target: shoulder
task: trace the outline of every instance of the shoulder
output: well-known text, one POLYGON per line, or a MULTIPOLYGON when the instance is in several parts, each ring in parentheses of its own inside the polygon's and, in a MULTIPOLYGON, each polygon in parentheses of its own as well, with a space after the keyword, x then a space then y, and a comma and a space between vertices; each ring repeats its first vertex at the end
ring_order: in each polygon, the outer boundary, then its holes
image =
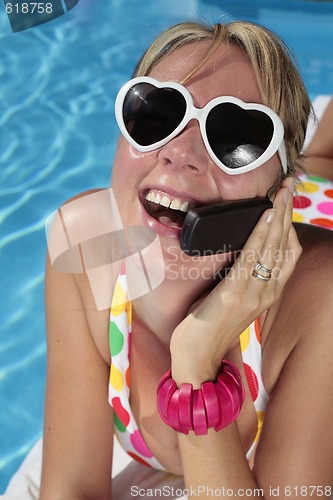
POLYGON ((112 222, 115 215, 115 204, 113 200, 111 189, 98 189, 87 191, 79 194, 69 199, 57 210, 62 220, 62 224, 70 239, 74 243, 78 243, 86 240, 114 229, 112 222))
POLYGON ((271 323, 264 348, 263 377, 266 388, 271 395, 266 411, 264 424, 265 428, 256 455, 256 463, 257 475, 274 473, 274 481, 281 477, 281 484, 287 477, 289 484, 330 484, 332 477, 332 460, 333 434, 327 430, 331 429, 331 417, 333 409, 333 400, 330 387, 333 374, 333 337, 332 333, 333 315, 333 232, 317 227, 297 224, 296 229, 303 251, 294 272, 285 287, 271 323), (288 444, 287 448, 281 445, 281 435, 288 444))
POLYGON ((333 231, 315 226, 304 224, 295 224, 295 228, 303 251, 296 266, 295 270, 286 287, 286 294, 288 299, 299 311, 303 311, 307 302, 311 301, 312 305, 319 304, 323 304, 324 301, 333 299, 333 231))
MULTIPOLYGON (((327 294, 328 290, 322 286, 326 283, 332 285, 333 273, 333 231, 316 226, 305 224, 295 224, 296 231, 303 251, 296 268, 294 277, 292 281, 296 284, 300 281, 305 284, 313 283, 311 287, 321 285, 323 293, 327 294)), ((331 285, 329 288, 333 289, 331 285)))
POLYGON ((88 325, 97 346, 106 359, 108 352, 107 346, 104 342, 105 335, 116 274, 119 270, 117 264, 110 261, 110 235, 115 229, 113 202, 110 189, 101 189, 88 191, 77 195, 68 200, 56 211, 51 216, 47 233, 47 243, 48 257, 46 273, 46 299, 48 306, 48 311, 55 310, 61 311, 60 315, 64 318, 64 311, 68 310, 72 311, 70 316, 81 317, 88 325))
MULTIPOLYGON (((276 339, 284 345, 282 359, 286 359, 297 344, 305 342, 312 342, 315 337, 322 339, 322 348, 326 343, 326 347, 333 350, 333 336, 328 333, 332 329, 333 319, 333 231, 314 226, 303 224, 294 224, 303 251, 298 261, 293 274, 285 286, 279 302, 273 310, 268 337, 276 339)), ((288 258, 293 258, 291 254, 288 258)))
POLYGON ((313 340, 315 334, 333 350, 333 336, 328 334, 332 327, 333 321, 333 232, 322 228, 304 224, 294 224, 303 250, 292 276, 286 286, 279 305, 278 318, 285 324, 284 318, 288 318, 288 329, 293 337, 293 343, 308 338, 313 340))
POLYGON ((318 249, 322 246, 332 249, 333 241, 333 231, 328 229, 313 225, 309 224, 298 223, 294 223, 295 228, 301 244, 304 249, 309 249, 313 250, 318 249))
POLYGON ((71 198, 61 205, 49 218, 47 225, 47 247, 48 255, 47 278, 52 277, 50 282, 54 285, 47 291, 51 292, 57 286, 65 291, 71 289, 70 298, 74 297, 74 285, 82 303, 81 308, 91 311, 101 311, 110 307, 114 272, 118 269, 116 265, 111 266, 110 257, 112 253, 110 249, 110 236, 121 227, 121 221, 113 198, 111 189, 97 189, 81 193, 71 198), (72 288, 69 283, 73 283, 72 288))
POLYGON ((112 189, 100 189, 83 192, 64 202, 47 220, 47 244, 50 261, 55 269, 62 272, 78 274, 82 273, 93 266, 89 258, 99 247, 98 240, 111 233, 120 227, 121 223, 112 195, 112 189))

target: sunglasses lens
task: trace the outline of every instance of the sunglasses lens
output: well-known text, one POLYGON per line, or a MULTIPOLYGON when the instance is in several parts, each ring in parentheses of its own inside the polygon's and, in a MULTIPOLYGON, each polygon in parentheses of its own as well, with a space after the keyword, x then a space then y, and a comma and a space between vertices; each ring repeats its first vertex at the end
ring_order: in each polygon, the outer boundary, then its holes
POLYGON ((263 112, 258 110, 246 110, 233 103, 221 103, 212 109, 208 114, 206 126, 208 142, 216 157, 228 168, 235 169, 246 166, 258 159, 268 147, 273 136, 274 126, 270 117, 263 112))
POLYGON ((123 121, 128 132, 134 141, 141 146, 147 146, 155 144, 169 136, 178 126, 181 122, 186 112, 186 103, 185 99, 180 92, 175 89, 169 88, 159 88, 149 83, 139 83, 130 88, 125 97, 123 104, 123 121))

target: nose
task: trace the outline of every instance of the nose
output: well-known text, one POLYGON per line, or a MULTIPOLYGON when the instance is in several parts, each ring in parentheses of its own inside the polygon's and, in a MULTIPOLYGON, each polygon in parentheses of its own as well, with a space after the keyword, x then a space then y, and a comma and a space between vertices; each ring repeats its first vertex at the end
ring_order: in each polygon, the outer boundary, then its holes
POLYGON ((195 120, 191 120, 180 134, 174 138, 161 148, 158 155, 158 158, 161 164, 177 169, 181 169, 198 174, 205 174, 209 167, 211 161, 203 141, 200 130, 199 123, 195 120))

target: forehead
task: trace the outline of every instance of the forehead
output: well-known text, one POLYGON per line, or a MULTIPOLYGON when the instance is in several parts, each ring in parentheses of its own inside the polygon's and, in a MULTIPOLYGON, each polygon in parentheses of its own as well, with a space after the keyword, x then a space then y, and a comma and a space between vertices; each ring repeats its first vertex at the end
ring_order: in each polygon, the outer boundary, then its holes
MULTIPOLYGON (((209 60, 190 79, 185 82, 185 85, 202 106, 212 98, 222 95, 229 95, 237 97, 247 102, 261 102, 259 87, 255 73, 246 53, 239 47, 233 44, 222 44, 209 60)), ((209 47, 209 42, 204 41, 192 43, 175 50, 155 66, 150 75, 160 81, 172 81, 181 82, 186 75, 196 66, 200 63, 209 47)))

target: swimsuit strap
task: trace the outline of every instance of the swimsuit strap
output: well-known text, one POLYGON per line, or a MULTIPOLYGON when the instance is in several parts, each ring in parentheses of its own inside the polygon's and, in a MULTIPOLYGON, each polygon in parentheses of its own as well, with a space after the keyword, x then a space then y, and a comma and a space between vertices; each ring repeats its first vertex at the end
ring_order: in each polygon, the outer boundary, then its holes
POLYGON ((261 338, 259 324, 259 320, 257 319, 240 335, 240 342, 243 364, 249 388, 256 412, 258 424, 257 431, 253 444, 247 453, 247 458, 249 458, 254 450, 259 440, 263 423, 265 411, 269 397, 266 391, 262 377, 262 353, 261 338))
POLYGON ((111 307, 110 318, 109 341, 111 356, 111 364, 109 386, 109 402, 114 410, 115 433, 123 449, 133 458, 137 461, 158 470, 165 470, 155 458, 147 446, 135 421, 130 404, 130 349, 132 325, 132 302, 127 300, 127 294, 128 290, 126 276, 124 268, 122 268, 116 284, 111 307))

